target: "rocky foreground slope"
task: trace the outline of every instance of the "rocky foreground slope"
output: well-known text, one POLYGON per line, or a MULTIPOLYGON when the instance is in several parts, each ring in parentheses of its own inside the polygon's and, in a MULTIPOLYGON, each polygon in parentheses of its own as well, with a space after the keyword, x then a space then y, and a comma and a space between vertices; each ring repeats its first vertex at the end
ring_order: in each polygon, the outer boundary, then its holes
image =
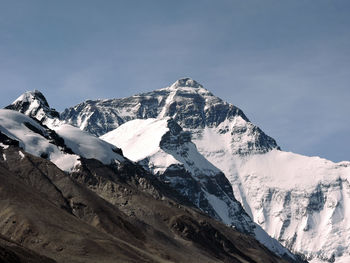
POLYGON ((249 121, 240 109, 216 97, 194 80, 188 78, 177 81, 169 87, 121 99, 89 100, 66 110, 61 114, 62 120, 98 136, 103 135, 134 119, 162 119, 169 116, 186 131, 191 133, 192 141, 203 156, 223 172, 232 185, 234 194, 249 215, 272 236, 294 252, 302 254, 309 260, 313 262, 350 262, 350 256, 350 228, 348 222, 350 218, 350 189, 349 185, 350 169, 350 162, 335 163, 316 157, 308 157, 280 150, 275 140, 268 136, 260 129, 249 121))

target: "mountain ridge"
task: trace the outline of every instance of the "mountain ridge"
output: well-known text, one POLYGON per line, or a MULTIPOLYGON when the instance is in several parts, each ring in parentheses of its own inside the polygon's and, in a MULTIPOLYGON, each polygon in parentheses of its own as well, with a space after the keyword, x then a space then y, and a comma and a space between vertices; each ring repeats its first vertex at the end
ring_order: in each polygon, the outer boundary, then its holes
POLYGON ((238 146, 236 151, 242 154, 247 154, 253 151, 258 152, 265 152, 271 149, 279 147, 274 139, 268 136, 259 128, 251 123, 242 110, 231 104, 225 102, 211 93, 200 85, 199 88, 183 87, 177 86, 181 83, 192 80, 187 78, 179 81, 168 87, 150 92, 140 94, 126 98, 94 101, 90 100, 68 109, 61 113, 61 119, 71 124, 98 136, 100 136, 116 128, 120 125, 133 119, 141 119, 171 117, 184 129, 191 129, 192 133, 195 133, 194 129, 198 128, 213 127, 217 126, 226 120, 240 117, 245 122, 249 124, 247 129, 236 130, 251 139, 250 143, 238 146))

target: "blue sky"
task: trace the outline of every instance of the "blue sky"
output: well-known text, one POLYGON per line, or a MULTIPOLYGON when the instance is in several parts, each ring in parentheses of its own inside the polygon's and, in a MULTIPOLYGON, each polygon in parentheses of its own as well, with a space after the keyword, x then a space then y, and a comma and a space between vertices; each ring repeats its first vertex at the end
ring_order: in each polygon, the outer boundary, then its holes
POLYGON ((123 97, 168 86, 181 77, 192 77, 218 96, 242 109, 251 121, 261 127, 266 133, 275 138, 282 149, 308 155, 316 155, 336 161, 350 160, 350 105, 350 1, 346 0, 263 0, 189 0, 185 1, 155 0, 102 1, 76 0, 72 1, 30 0, 2 0, 0 11, 0 85, 1 89, 0 106, 6 106, 26 90, 38 89, 43 92, 52 107, 61 110, 87 99, 123 97))

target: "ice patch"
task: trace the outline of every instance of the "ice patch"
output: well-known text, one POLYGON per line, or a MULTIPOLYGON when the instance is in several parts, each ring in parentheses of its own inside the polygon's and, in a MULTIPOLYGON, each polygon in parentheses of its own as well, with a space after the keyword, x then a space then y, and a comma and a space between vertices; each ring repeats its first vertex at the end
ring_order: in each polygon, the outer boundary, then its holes
POLYGON ((19 154, 21 158, 21 160, 24 159, 25 155, 20 151, 19 150, 19 154))
POLYGON ((168 111, 170 104, 173 100, 176 94, 177 90, 175 89, 173 89, 168 96, 165 102, 165 104, 162 109, 159 115, 158 114, 158 119, 161 119, 165 117, 166 116, 166 112, 168 111))
POLYGON ((0 147, 2 147, 4 149, 8 149, 9 145, 6 145, 2 143, 0 143, 0 147))
POLYGON ((210 194, 207 191, 206 194, 208 200, 211 205, 211 206, 215 208, 215 212, 218 214, 221 219, 225 224, 230 225, 232 222, 232 218, 230 218, 228 211, 228 207, 226 203, 222 200, 217 197, 217 196, 210 194))
POLYGON ((80 158, 78 155, 74 155, 66 154, 67 155, 63 155, 55 157, 54 156, 52 160, 54 164, 62 170, 68 172, 72 172, 78 163, 80 158))
POLYGON ((100 137, 102 139, 114 145, 123 150, 123 154, 128 158, 136 162, 141 160, 148 156, 151 156, 159 151, 160 149, 159 145, 162 137, 168 130, 167 125, 168 118, 164 119, 160 121, 156 119, 150 119, 144 120, 136 120, 130 121, 122 125, 116 129, 100 137), (147 127, 152 127, 150 129, 147 127))

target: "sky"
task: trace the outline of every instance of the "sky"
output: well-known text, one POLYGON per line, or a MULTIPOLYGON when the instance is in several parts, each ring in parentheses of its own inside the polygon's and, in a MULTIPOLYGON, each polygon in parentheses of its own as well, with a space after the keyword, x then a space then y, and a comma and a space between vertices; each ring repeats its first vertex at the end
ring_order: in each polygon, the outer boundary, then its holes
POLYGON ((184 0, 93 0, 30 0, 0 0, 0 108, 8 105, 25 91, 37 89, 44 93, 51 107, 60 111, 88 99, 124 97, 169 86, 179 78, 192 77, 217 96, 241 108, 251 121, 276 140, 282 149, 310 156, 319 156, 335 161, 350 160, 350 86, 350 0, 344 0, 184 0))

